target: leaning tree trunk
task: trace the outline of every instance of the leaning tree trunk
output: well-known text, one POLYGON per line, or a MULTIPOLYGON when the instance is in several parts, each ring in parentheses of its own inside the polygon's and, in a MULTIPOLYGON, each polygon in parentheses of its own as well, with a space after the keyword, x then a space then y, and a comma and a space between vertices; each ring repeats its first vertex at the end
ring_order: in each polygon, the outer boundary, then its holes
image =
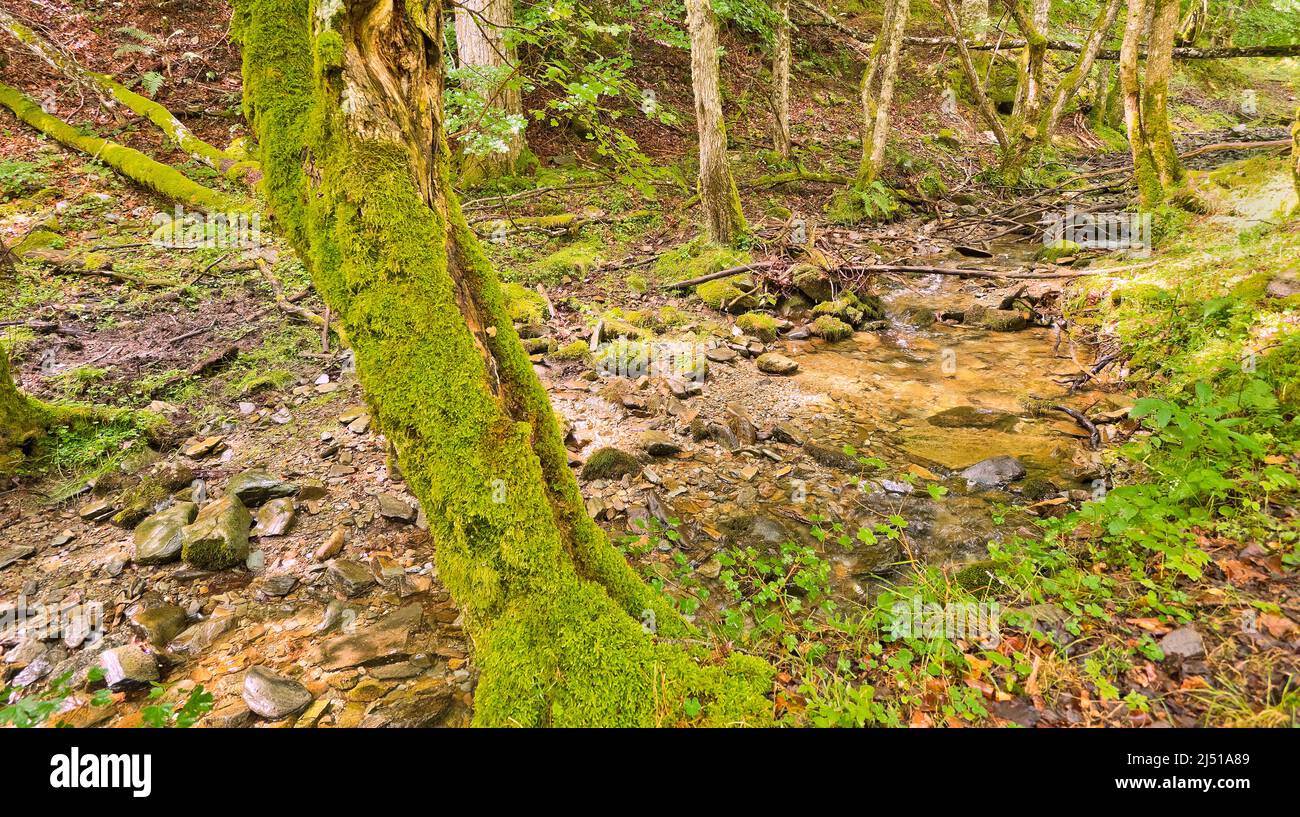
POLYGON ((1044 111, 1039 127, 1039 141, 1043 144, 1050 144, 1051 136, 1066 106, 1090 75, 1095 60, 1117 17, 1121 0, 1106 0, 1085 42, 1079 59, 1074 68, 1061 79, 1051 96, 1051 100, 1044 111))
POLYGON ((44 422, 39 407, 18 389, 11 375, 6 351, 0 346, 0 476, 8 475, 25 458, 22 449, 44 431, 44 422))
POLYGON ((1173 62, 1172 53, 1179 23, 1179 0, 1150 0, 1156 4, 1151 20, 1142 92, 1142 112, 1143 132, 1149 143, 1149 149, 1161 184, 1167 191, 1181 184, 1185 175, 1172 139, 1168 116, 1169 88, 1173 62))
POLYGON ((901 46, 910 11, 910 0, 888 0, 882 24, 881 39, 871 56, 871 62, 864 74, 861 87, 863 112, 862 155, 856 185, 863 190, 875 182, 883 165, 889 126, 889 119, 896 82, 901 46))
MULTIPOLYGON (((507 33, 514 24, 513 0, 462 0, 455 9, 455 29, 459 67, 463 69, 479 70, 483 73, 473 84, 475 90, 484 97, 488 108, 504 116, 522 116, 522 97, 518 86, 504 76, 517 65, 513 48, 508 42, 507 33)), ((462 164, 462 180, 469 184, 513 173, 525 145, 522 131, 510 135, 505 141, 505 150, 481 156, 466 156, 462 164)))
POLYGON ((728 165, 727 156, 727 140, 723 115, 720 83, 717 28, 710 0, 685 0, 691 41, 691 70, 699 143, 699 196, 704 215, 705 236, 711 241, 722 246, 732 246, 747 230, 739 195, 728 165))
POLYGON ((790 109, 791 33, 790 8, 790 0, 776 0, 776 13, 778 17, 773 54, 773 109, 774 113, 773 132, 774 149, 783 160, 791 158, 790 109))
POLYGON ((1156 207, 1163 199, 1163 190, 1151 151, 1143 120, 1144 109, 1138 67, 1140 41, 1147 18, 1146 0, 1127 0, 1127 15, 1118 68, 1122 96, 1125 127, 1130 146, 1136 182, 1142 207, 1148 209, 1156 207))
POLYGON ((475 723, 486 725, 672 724, 682 721, 683 700, 696 697, 710 723, 760 723, 770 720, 770 668, 755 659, 734 654, 717 666, 703 666, 682 644, 660 640, 641 623, 655 621, 660 636, 681 637, 691 632, 663 598, 640 581, 587 515, 553 413, 511 323, 498 282, 451 192, 441 101, 442 5, 384 0, 237 0, 233 31, 243 47, 246 114, 260 142, 269 203, 326 301, 346 326, 371 414, 394 446, 403 472, 427 514, 440 574, 465 616, 481 675, 475 698, 475 723))
POLYGON ((1009 184, 1017 183, 1032 151, 1040 140, 1040 118, 1042 107, 1048 41, 1046 37, 1050 0, 1033 0, 1032 12, 1026 10, 1021 0, 1003 0, 1023 34, 1026 42, 1019 60, 1017 92, 1013 107, 1010 134, 1014 143, 1003 153, 1002 166, 1004 180, 1009 184))

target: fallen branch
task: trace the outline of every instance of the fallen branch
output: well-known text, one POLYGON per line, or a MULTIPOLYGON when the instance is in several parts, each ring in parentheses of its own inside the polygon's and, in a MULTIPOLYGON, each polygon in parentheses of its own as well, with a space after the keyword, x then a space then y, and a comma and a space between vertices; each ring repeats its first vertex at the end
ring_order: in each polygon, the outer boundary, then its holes
POLYGON ((285 297, 283 287, 278 278, 274 275, 266 261, 262 259, 257 259, 256 264, 261 274, 273 291, 277 308, 281 311, 298 319, 303 322, 311 324, 319 328, 323 331, 333 331, 338 338, 341 345, 348 347, 345 331, 337 323, 331 324, 325 319, 310 310, 296 304, 293 299, 285 297))
POLYGON ((4 10, 0 8, 0 27, 4 28, 17 40, 39 57, 74 80, 93 88, 109 103, 120 103, 157 126, 168 138, 189 155, 224 173, 236 163, 248 161, 246 156, 221 150, 200 139, 161 104, 135 93, 109 76, 87 69, 4 10))
POLYGON ((1085 415, 1078 411, 1059 404, 1051 407, 1053 409, 1064 413, 1071 417, 1085 430, 1089 432, 1090 438, 1090 448, 1094 450, 1100 447, 1101 437, 1099 430, 1095 424, 1085 415))
POLYGON ((105 277, 123 283, 129 283, 144 287, 167 287, 176 286, 179 282, 160 279, 153 279, 115 271, 112 260, 105 256, 98 256, 94 253, 79 257, 69 253, 52 250, 37 249, 28 252, 23 255, 24 260, 50 267, 56 274, 105 277))
POLYGON ((20 120, 65 145, 99 159, 127 178, 168 198, 200 212, 237 212, 249 210, 248 204, 194 182, 172 167, 154 160, 138 151, 96 136, 86 135, 62 120, 44 112, 36 102, 15 88, 0 83, 0 102, 10 109, 20 120))
POLYGON ((666 285, 666 289, 685 289, 714 280, 754 270, 771 268, 776 263, 772 261, 756 262, 732 267, 682 281, 666 285))
POLYGON ((1290 148, 1293 143, 1290 139, 1273 140, 1246 142, 1228 142, 1209 144, 1181 154, 1180 158, 1185 159, 1208 153, 1229 150, 1247 150, 1277 148, 1290 148))

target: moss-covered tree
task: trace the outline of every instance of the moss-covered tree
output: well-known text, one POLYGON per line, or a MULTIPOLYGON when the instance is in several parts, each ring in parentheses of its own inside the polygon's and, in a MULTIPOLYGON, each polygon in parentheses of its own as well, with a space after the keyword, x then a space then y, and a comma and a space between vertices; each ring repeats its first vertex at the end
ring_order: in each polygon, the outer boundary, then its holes
POLYGON ((1168 89, 1172 68, 1172 51, 1178 23, 1178 0, 1128 0, 1128 6, 1124 37, 1120 53, 1119 68, 1126 130, 1130 145, 1139 195, 1143 208, 1152 208, 1164 201, 1173 188, 1182 184, 1184 173, 1172 141, 1168 117, 1168 89), (1145 72, 1139 73, 1139 50, 1144 30, 1149 31, 1145 72))
POLYGON ((887 0, 882 23, 881 35, 873 49, 861 80, 860 91, 862 106, 862 153, 857 181, 859 187, 869 187, 877 178, 883 165, 889 127, 889 120, 898 71, 899 57, 910 9, 910 0, 887 0))
POLYGON ((441 119, 442 5, 383 0, 237 0, 233 30, 243 49, 246 114, 260 142, 266 192, 275 216, 307 265, 321 294, 346 326, 372 415, 395 447, 404 474, 427 514, 441 577, 463 611, 481 675, 475 698, 475 720, 480 725, 672 724, 684 721, 683 700, 697 698, 707 723, 762 723, 770 720, 770 668, 746 655, 698 656, 678 640, 691 631, 664 599, 641 582, 586 514, 550 405, 514 330, 495 276, 466 222, 449 184, 449 156, 441 119))
POLYGON ((727 160, 727 139, 723 114, 719 67, 717 24, 710 0, 686 0, 687 19, 691 45, 691 71, 699 144, 699 169, 698 190, 705 234, 710 241, 722 246, 731 246, 748 231, 739 195, 727 160))
POLYGON ((45 419, 39 406, 18 389, 10 373, 7 352, 0 346, 0 475, 11 473, 14 467, 25 459, 23 448, 44 431, 45 419))
POLYGON ((1297 107, 1291 131, 1292 139, 1292 151, 1291 160, 1293 180, 1298 199, 1296 211, 1300 215, 1300 107, 1297 107))

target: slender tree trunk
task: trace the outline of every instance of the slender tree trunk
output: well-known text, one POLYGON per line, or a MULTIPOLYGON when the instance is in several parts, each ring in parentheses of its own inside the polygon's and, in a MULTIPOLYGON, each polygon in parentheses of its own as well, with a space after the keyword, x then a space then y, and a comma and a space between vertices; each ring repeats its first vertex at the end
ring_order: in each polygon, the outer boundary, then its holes
MULTIPOLYGON (((481 69, 481 77, 472 84, 487 102, 488 107, 502 115, 522 116, 522 100, 519 88, 507 75, 518 65, 513 48, 509 43, 507 35, 514 24, 513 0, 462 0, 455 8, 455 28, 459 68, 481 69)), ((481 156, 466 156, 462 164, 462 179, 470 184, 483 180, 513 173, 525 146, 524 133, 520 131, 505 138, 504 150, 481 156)))
POLYGON ((1091 73, 1095 59, 1117 18, 1121 0, 1108 0, 1101 10, 1084 44, 1084 50, 1074 68, 1062 78, 1052 95, 1050 104, 1046 108, 1039 126, 1039 141, 1044 144, 1050 143, 1051 136, 1066 106, 1091 73))
POLYGON ((716 21, 709 0, 685 0, 691 41, 691 70, 699 143, 699 192, 706 236, 710 241, 723 246, 731 246, 747 230, 740 199, 727 161, 727 141, 722 106, 716 21))
POLYGON ((1024 166, 1035 146, 1041 141, 1040 118, 1043 102, 1047 47, 1046 29, 1051 0, 1034 0, 1032 12, 1027 12, 1023 5, 1023 0, 1005 0, 1006 5, 1027 40, 1019 59, 1019 78, 1012 116, 1010 134, 1014 143, 1003 155, 1003 178, 1009 185, 1018 182, 1024 166))
POLYGON ((402 471, 426 513, 442 579, 463 611, 481 674, 475 697, 475 721, 483 725, 643 725, 683 723, 683 700, 696 697, 709 724, 770 722, 771 670, 762 662, 734 653, 721 664, 705 666, 683 644, 666 641, 692 632, 661 597, 642 583, 587 515, 551 407, 512 326, 497 279, 462 214, 449 182, 449 152, 443 131, 441 97, 442 5, 382 0, 237 0, 232 30, 243 47, 246 115, 260 141, 269 203, 326 301, 346 326, 372 416, 396 449, 402 471))
POLYGON ((1125 130, 1129 141, 1140 199, 1143 207, 1149 209, 1158 205, 1163 199, 1163 190, 1155 165, 1143 121, 1144 108, 1138 68, 1139 47, 1147 19, 1146 0, 1127 0, 1127 15, 1118 68, 1122 94, 1125 130))
POLYGON ((873 49, 869 67, 864 72, 861 89, 863 112, 862 155, 857 182, 859 186, 868 186, 876 180, 883 165, 889 126, 889 119, 896 82, 901 45, 910 11, 910 0, 888 0, 878 47, 873 49))
POLYGON ((773 75, 773 107, 774 111, 773 134, 774 149, 782 159, 789 159, 791 154, 790 107, 791 35, 790 8, 790 0, 776 0, 776 13, 778 17, 774 47, 772 75, 773 75))
POLYGON ((1142 92, 1142 118, 1144 134, 1149 141, 1149 149, 1162 186, 1167 190, 1180 185, 1185 175, 1172 139, 1168 116, 1169 84, 1172 72, 1172 51, 1179 21, 1179 0, 1149 0, 1155 4, 1149 37, 1142 92))
POLYGON ((965 40, 961 35, 960 23, 952 0, 931 0, 939 10, 955 40, 955 44, 963 74, 975 99, 977 110, 993 134, 1001 150, 1006 153, 1010 148, 1010 140, 992 102, 988 97, 965 40))

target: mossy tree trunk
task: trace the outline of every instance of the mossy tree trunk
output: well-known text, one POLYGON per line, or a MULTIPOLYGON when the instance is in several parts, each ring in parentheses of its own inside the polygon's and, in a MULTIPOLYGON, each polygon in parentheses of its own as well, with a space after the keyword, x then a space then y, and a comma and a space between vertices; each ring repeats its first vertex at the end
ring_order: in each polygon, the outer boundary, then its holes
POLYGON ((17 388, 10 371, 7 353, 0 346, 0 476, 7 474, 24 459, 23 448, 43 432, 45 425, 43 415, 38 405, 17 388))
POLYGON ((1145 109, 1139 72, 1139 48, 1148 17, 1147 0, 1127 0, 1127 14, 1118 67, 1123 106, 1125 130, 1130 145, 1136 181, 1142 206, 1147 209, 1157 207, 1163 199, 1164 194, 1151 149, 1151 141, 1147 135, 1143 119, 1145 109))
POLYGON ((1001 151, 1005 154, 1011 149, 1011 142, 995 107, 984 87, 984 83, 971 55, 961 31, 961 26, 954 0, 932 0, 933 4, 937 7, 954 39, 962 72, 975 100, 977 111, 995 137, 1001 151))
POLYGON ((1033 149, 1041 140, 1041 117, 1048 41, 1046 35, 1051 0, 1033 0, 1032 9, 1026 7, 1025 0, 1004 0, 1005 5, 1015 20, 1026 41, 1018 61, 1018 80, 1009 133, 1012 143, 1003 153, 1002 162, 1004 180, 1009 184, 1017 183, 1033 149))
MULTIPOLYGON (((486 101, 487 107, 501 116, 522 117, 522 96, 515 78, 511 76, 517 65, 514 50, 507 37, 514 24, 513 0, 463 0, 455 8, 455 25, 458 67, 481 72, 480 80, 473 82, 475 89, 486 101)), ((525 138, 521 130, 505 139, 504 150, 481 156, 466 156, 462 164, 462 180, 471 184, 487 179, 514 173, 525 146, 525 138)))
POLYGON ((773 145, 774 149, 783 160, 789 159, 791 154, 790 105, 791 39, 790 0, 776 0, 775 11, 778 18, 776 29, 773 56, 773 145))
POLYGON ((1173 63, 1172 55, 1179 22, 1179 0, 1148 0, 1155 4, 1151 21, 1141 96, 1143 129, 1160 183, 1166 192, 1181 185, 1185 174, 1173 143, 1168 116, 1169 88, 1173 63))
POLYGON ((682 702, 692 696, 705 704, 703 720, 710 723, 762 723, 770 720, 770 668, 738 653, 712 665, 647 631, 642 622, 654 620, 660 637, 677 638, 691 632, 662 597, 643 584, 586 513, 551 408, 510 321, 500 287, 451 190, 449 153, 441 121, 442 6, 379 0, 237 0, 233 29, 243 48, 246 115, 260 141, 269 204, 308 267, 320 292, 347 328, 371 414, 396 449, 402 470, 427 514, 441 577, 462 609, 481 673, 475 699, 475 722, 484 725, 674 724, 683 721, 682 702))
POLYGON ((868 65, 864 71, 860 90, 863 116, 862 131, 862 155, 856 184, 861 188, 867 187, 876 181, 883 165, 889 127, 889 120, 898 70, 899 56, 910 11, 910 0, 887 0, 882 23, 881 35, 872 51, 868 65))
MULTIPOLYGON (((1099 13, 1084 43, 1082 52, 1074 67, 1062 78, 1051 95, 1051 100, 1044 110, 1039 126, 1039 140, 1044 144, 1050 143, 1051 136, 1066 106, 1090 75, 1097 56, 1116 20, 1122 0, 1106 0, 1099 13)), ((1104 87, 1097 104, 1104 107, 1104 87)))
POLYGON ((709 0, 686 0, 687 19, 691 43, 691 71, 699 144, 699 173, 698 188, 706 238, 716 244, 729 247, 748 231, 739 195, 727 160, 727 139, 723 114, 719 67, 719 50, 716 20, 709 0))

